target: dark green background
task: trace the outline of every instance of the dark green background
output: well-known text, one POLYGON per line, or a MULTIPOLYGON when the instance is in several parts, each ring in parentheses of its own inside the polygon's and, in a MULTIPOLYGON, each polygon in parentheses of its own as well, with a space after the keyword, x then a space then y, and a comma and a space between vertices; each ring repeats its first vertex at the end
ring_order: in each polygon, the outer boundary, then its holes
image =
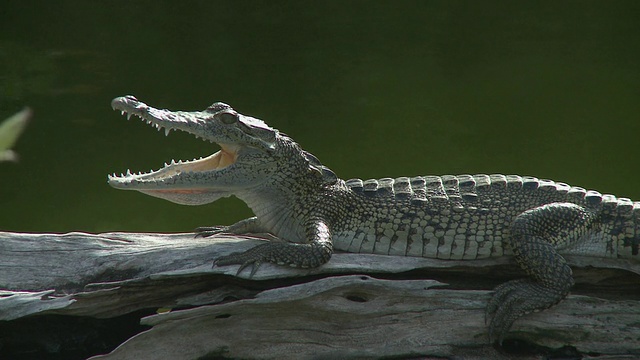
POLYGON ((201 207, 184 207, 137 193, 114 190, 105 183, 107 173, 156 169, 169 159, 190 159, 218 150, 186 134, 172 133, 168 138, 139 121, 128 122, 109 108, 111 98, 130 93, 155 107, 199 111, 215 101, 226 101, 240 112, 258 117, 290 135, 343 178, 475 173, 514 173, 548 178, 640 200, 640 150, 640 1, 183 1, 14 1, 3 2, 0 14, 0 120, 28 105, 34 109, 34 119, 16 147, 21 156, 20 164, 0 163, 0 230, 49 232, 84 231, 188 231, 200 225, 229 224, 251 214, 238 199, 226 199, 201 207))

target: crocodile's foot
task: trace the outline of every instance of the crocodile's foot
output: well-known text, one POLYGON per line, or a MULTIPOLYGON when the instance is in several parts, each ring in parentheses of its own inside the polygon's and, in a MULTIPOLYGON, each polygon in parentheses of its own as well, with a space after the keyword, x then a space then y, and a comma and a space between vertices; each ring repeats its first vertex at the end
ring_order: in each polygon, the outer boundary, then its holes
POLYGON ((209 237, 214 235, 223 233, 228 232, 228 226, 214 226, 210 227, 199 227, 195 229, 194 228, 195 237, 209 237))
POLYGON ((519 279, 510 281, 500 285, 494 290, 494 294, 487 306, 485 313, 485 320, 492 316, 489 328, 489 339, 492 344, 496 341, 501 345, 503 341, 504 337, 511 327, 515 320, 529 313, 546 309, 556 304, 566 296, 568 292, 558 289, 549 288, 541 285, 529 279, 519 279))
POLYGON ((243 270, 249 266, 252 267, 249 277, 253 277, 253 276, 263 262, 272 260, 270 255, 273 251, 273 243, 266 243, 254 247, 246 251, 233 253, 229 255, 222 256, 214 260, 213 267, 220 266, 240 264, 241 265, 237 271, 236 276, 240 274, 243 270))
POLYGON ((243 252, 235 253, 225 256, 219 258, 214 261, 213 266, 220 266, 236 264, 241 265, 236 274, 240 274, 247 266, 252 266, 250 277, 252 277, 263 262, 267 262, 280 265, 298 268, 315 268, 325 263, 330 259, 332 252, 331 241, 316 241, 308 244, 303 244, 276 242, 269 242, 261 244, 243 252))

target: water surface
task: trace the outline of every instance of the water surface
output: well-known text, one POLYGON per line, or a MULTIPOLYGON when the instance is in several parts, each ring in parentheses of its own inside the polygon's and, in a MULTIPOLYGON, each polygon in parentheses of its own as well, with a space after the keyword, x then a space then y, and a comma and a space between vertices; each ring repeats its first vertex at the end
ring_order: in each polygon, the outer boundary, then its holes
POLYGON ((422 1, 356 1, 290 2, 286 1, 108 2, 60 1, 46 3, 23 1, 4 4, 0 16, 0 120, 29 105, 34 111, 33 121, 15 148, 22 157, 18 164, 0 163, 0 229, 25 232, 108 231, 188 231, 197 226, 232 223, 252 214, 239 199, 226 199, 200 207, 181 206, 133 192, 113 190, 106 183, 107 173, 156 169, 169 159, 190 159, 217 151, 216 147, 176 132, 167 137, 141 122, 128 122, 109 107, 111 98, 129 93, 156 107, 199 111, 215 101, 225 101, 244 114, 254 115, 290 135, 343 178, 475 173, 513 173, 538 176, 640 200, 638 154, 640 99, 640 3, 633 1, 600 2, 422 1))

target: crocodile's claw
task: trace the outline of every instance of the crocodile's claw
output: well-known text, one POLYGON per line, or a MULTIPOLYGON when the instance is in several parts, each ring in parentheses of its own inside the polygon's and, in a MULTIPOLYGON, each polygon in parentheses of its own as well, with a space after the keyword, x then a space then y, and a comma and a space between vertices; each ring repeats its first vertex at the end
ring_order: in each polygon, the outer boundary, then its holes
POLYGON ((199 227, 195 229, 194 228, 195 236, 196 237, 209 237, 214 235, 223 233, 228 232, 228 226, 214 226, 212 227, 199 227))
MULTIPOLYGON (((252 269, 250 275, 251 278, 260 266, 263 260, 263 255, 250 251, 254 249, 251 249, 245 252, 232 253, 232 254, 220 257, 214 260, 212 267, 239 264, 241 265, 236 274, 237 277, 244 269, 250 265, 252 265, 252 269)), ((195 237, 208 237, 219 234, 229 232, 229 226, 214 226, 212 227, 199 227, 194 229, 195 237)))
POLYGON ((492 316, 489 327, 489 339, 491 343, 498 342, 501 346, 505 336, 513 324, 515 320, 526 314, 548 308, 560 301, 567 294, 555 289, 546 287, 529 279, 519 279, 510 281, 500 285, 494 290, 494 294, 487 306, 485 313, 485 321, 492 316))
POLYGON ((241 265, 237 271, 235 276, 237 276, 246 268, 251 265, 252 266, 251 271, 249 277, 251 278, 256 273, 262 262, 262 260, 249 260, 242 262, 236 262, 236 260, 229 259, 233 254, 228 256, 224 256, 214 260, 212 267, 228 265, 237 264, 241 265))
POLYGON ((232 253, 232 254, 220 257, 213 262, 213 267, 229 265, 240 264, 240 266, 236 273, 236 276, 240 274, 243 270, 249 266, 252 266, 249 277, 253 277, 256 272, 262 263, 269 260, 269 249, 272 249, 274 244, 266 243, 267 244, 262 244, 243 252, 232 253))

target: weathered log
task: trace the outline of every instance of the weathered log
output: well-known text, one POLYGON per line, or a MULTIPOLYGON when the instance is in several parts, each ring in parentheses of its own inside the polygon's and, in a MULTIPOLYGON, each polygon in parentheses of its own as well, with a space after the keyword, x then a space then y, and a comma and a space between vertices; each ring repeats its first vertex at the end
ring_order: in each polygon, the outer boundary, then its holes
MULTIPOLYGON (((523 275, 508 257, 476 261, 449 261, 391 256, 355 254, 335 254, 329 263, 317 269, 293 269, 266 264, 249 280, 247 271, 236 277, 237 266, 211 268, 211 261, 216 257, 253 247, 261 240, 226 236, 201 239, 189 234, 138 234, 122 233, 92 234, 74 233, 61 235, 0 233, 0 320, 11 322, 30 316, 56 314, 71 318, 79 315, 100 318, 111 318, 143 309, 172 308, 177 310, 144 318, 142 323, 153 327, 133 337, 111 353, 97 358, 112 359, 192 359, 208 354, 236 358, 373 358, 381 356, 473 356, 468 349, 483 350, 482 356, 499 356, 487 343, 484 308, 494 285, 523 275)), ((516 322, 509 336, 554 349, 569 345, 581 354, 640 355, 640 266, 629 262, 570 256, 578 284, 567 300, 547 311, 526 316, 516 322)))
MULTIPOLYGON (((95 359, 154 359, 163 355, 173 359, 193 359, 206 354, 224 355, 233 358, 376 358, 386 356, 457 356, 461 347, 484 347, 487 341, 483 315, 485 305, 490 295, 487 291, 438 290, 433 288, 442 284, 432 280, 382 280, 353 275, 327 278, 282 289, 268 290, 251 299, 152 316, 143 320, 144 324, 154 326, 151 330, 138 335, 110 354, 95 359), (183 346, 179 344, 198 344, 198 346, 183 346)), ((514 336, 540 333, 537 338, 545 341, 547 346, 560 347, 568 343, 586 352, 613 353, 640 348, 637 326, 640 310, 634 301, 610 302, 583 296, 572 296, 554 310, 529 316, 514 327, 514 336), (614 339, 627 339, 622 347, 614 339)))

